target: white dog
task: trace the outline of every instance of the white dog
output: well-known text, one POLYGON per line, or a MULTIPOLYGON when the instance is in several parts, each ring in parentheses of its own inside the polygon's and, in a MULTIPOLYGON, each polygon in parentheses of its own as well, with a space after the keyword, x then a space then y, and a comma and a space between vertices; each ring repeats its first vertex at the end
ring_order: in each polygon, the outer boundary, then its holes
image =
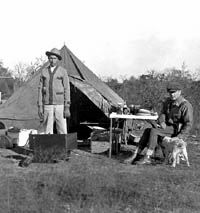
POLYGON ((168 143, 172 143, 173 149, 172 147, 172 152, 169 154, 168 159, 169 163, 173 164, 172 165, 172 167, 176 167, 177 166, 175 165, 180 163, 180 159, 181 159, 186 161, 188 168, 190 165, 188 158, 188 155, 186 147, 187 147, 187 143, 181 139, 177 138, 178 137, 172 138, 168 137, 164 137, 163 140, 163 142, 168 143))

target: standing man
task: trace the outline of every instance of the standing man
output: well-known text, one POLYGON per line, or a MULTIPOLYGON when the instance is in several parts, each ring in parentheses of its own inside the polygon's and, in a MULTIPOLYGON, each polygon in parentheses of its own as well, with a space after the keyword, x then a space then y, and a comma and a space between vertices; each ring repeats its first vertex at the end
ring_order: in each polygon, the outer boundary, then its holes
POLYGON ((56 123, 57 134, 67 134, 67 123, 66 118, 70 117, 70 87, 69 78, 67 72, 67 70, 62 67, 58 65, 59 60, 63 60, 62 59, 60 52, 58 49, 55 48, 50 51, 45 52, 49 61, 49 65, 42 70, 40 77, 38 95, 38 113, 40 118, 44 125, 45 134, 53 134, 54 120, 56 123))
POLYGON ((151 164, 151 157, 153 154, 158 143, 164 151, 166 147, 162 142, 162 138, 166 136, 173 137, 177 137, 184 140, 187 139, 188 134, 191 129, 193 122, 193 110, 192 106, 181 94, 181 85, 176 82, 171 82, 167 88, 167 92, 169 93, 169 97, 163 102, 163 106, 160 115, 158 119, 158 123, 154 125, 154 127, 146 129, 143 134, 139 142, 138 148, 132 157, 126 160, 127 163, 131 163, 136 160, 136 157, 142 152, 145 147, 147 147, 147 151, 145 156, 138 161, 137 164, 151 164))

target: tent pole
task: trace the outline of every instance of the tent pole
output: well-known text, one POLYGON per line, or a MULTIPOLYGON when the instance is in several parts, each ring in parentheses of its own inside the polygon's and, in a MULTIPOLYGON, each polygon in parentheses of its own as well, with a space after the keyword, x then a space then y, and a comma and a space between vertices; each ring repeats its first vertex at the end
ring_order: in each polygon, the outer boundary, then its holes
POLYGON ((110 143, 109 154, 109 158, 111 158, 112 152, 112 118, 110 118, 110 143))

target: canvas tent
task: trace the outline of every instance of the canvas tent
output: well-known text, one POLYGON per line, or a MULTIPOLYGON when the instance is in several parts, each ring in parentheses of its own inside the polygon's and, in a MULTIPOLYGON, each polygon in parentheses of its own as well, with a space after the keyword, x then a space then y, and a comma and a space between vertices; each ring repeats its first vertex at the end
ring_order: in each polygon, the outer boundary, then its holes
MULTIPOLYGON (((90 70, 64 45, 61 50, 62 59, 61 66, 65 67, 68 71, 69 77, 70 79, 71 105, 70 109, 71 113, 71 117, 69 121, 69 126, 72 132, 76 130, 81 122, 103 122, 108 121, 108 114, 110 109, 120 103, 124 102, 122 98, 120 97, 104 83, 90 70)), ((39 120, 37 108, 37 99, 39 78, 40 74, 42 68, 35 73, 35 74, 26 84, 18 89, 7 101, 7 102, 0 106, 0 121, 4 122, 7 127, 12 126, 20 128, 32 128, 37 129, 39 125, 39 120)))

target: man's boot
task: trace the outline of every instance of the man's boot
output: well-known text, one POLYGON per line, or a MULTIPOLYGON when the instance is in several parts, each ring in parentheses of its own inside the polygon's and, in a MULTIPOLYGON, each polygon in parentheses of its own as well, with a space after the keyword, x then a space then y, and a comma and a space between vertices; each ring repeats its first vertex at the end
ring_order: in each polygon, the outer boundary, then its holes
POLYGON ((150 164, 152 163, 151 159, 152 153, 153 155, 153 150, 149 149, 148 148, 146 155, 140 160, 135 164, 139 165, 150 164))
POLYGON ((137 149, 134 151, 133 155, 132 155, 128 158, 124 160, 124 163, 129 164, 131 164, 136 158, 140 152, 141 152, 139 148, 135 148, 137 149))

